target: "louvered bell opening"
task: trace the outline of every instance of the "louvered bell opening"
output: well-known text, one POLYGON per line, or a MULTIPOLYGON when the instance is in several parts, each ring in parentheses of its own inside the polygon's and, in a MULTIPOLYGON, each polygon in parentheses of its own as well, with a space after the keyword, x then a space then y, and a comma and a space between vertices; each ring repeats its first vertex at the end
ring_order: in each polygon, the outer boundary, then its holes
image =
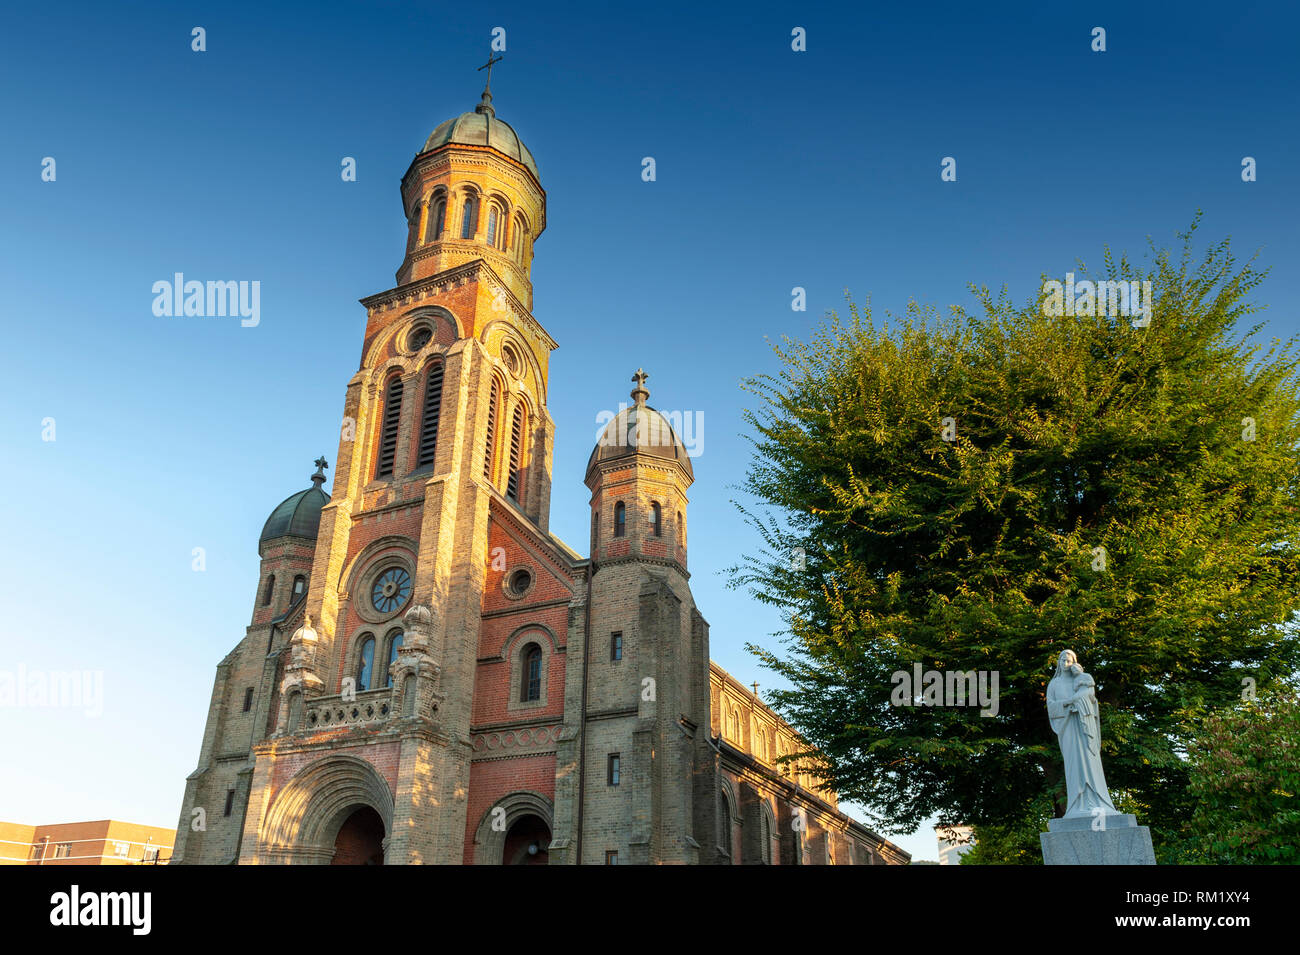
POLYGON ((401 378, 395 376, 389 383, 385 398, 383 424, 378 459, 377 478, 391 477, 393 473, 400 415, 403 386, 401 378))
POLYGON ((499 402, 499 386, 494 379, 491 391, 490 404, 486 432, 486 443, 483 475, 485 479, 491 480, 497 406, 499 402))
POLYGON ((437 435, 439 425, 444 369, 442 363, 436 363, 431 368, 427 380, 417 463, 417 468, 424 468, 433 466, 435 460, 437 435))
POLYGON ((512 423, 510 451, 510 465, 507 489, 507 495, 518 502, 518 497, 520 478, 519 468, 521 455, 523 424, 523 407, 516 407, 512 423))

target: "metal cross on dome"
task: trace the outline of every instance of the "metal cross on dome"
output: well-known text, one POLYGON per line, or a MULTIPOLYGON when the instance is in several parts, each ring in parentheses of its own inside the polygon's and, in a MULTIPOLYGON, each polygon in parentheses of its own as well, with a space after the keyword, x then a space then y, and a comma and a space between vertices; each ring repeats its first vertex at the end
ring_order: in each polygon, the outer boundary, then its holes
POLYGON ((492 66, 503 59, 502 55, 493 56, 490 50, 489 60, 484 65, 479 67, 476 71, 481 71, 487 68, 487 78, 485 86, 485 91, 490 90, 490 81, 492 66))

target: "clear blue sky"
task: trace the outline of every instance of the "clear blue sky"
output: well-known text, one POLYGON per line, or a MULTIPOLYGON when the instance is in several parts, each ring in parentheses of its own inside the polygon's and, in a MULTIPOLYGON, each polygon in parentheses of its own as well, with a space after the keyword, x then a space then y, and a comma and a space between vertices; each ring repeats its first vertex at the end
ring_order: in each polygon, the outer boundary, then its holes
MULTIPOLYGON (((0 354, 0 491, 7 508, 0 559, 0 669, 103 671, 103 712, 0 707, 0 818, 33 823, 111 817, 172 827, 197 754, 216 664, 245 633, 257 577, 256 537, 274 504, 307 485, 313 457, 334 458, 345 384, 357 367, 364 314, 356 299, 391 287, 406 236, 397 187, 432 127, 476 104, 492 27, 507 29, 506 59, 493 74, 497 109, 534 152, 548 196, 548 229, 535 247, 535 315, 561 344, 551 363, 550 410, 557 423, 551 529, 585 550, 588 516, 583 474, 600 411, 616 409, 644 365, 655 406, 704 414, 704 442, 691 499, 691 586, 712 628, 713 657, 743 681, 767 680, 742 645, 769 640, 780 621, 725 585, 720 571, 756 544, 730 503, 746 466, 740 378, 775 368, 766 338, 802 335, 850 290, 879 309, 969 301, 967 282, 1007 285, 1018 300, 1080 258, 1099 263, 1103 243, 1141 254, 1148 234, 1165 244, 1203 208, 1202 239, 1232 238, 1276 271, 1260 292, 1272 333, 1295 333, 1298 184, 1296 12, 1292 5, 1194 3, 1143 11, 1131 3, 982 5, 730 4, 564 5, 560 14, 533 4, 11 4, 0 18, 0 269, 5 346, 0 354), (260 280, 262 322, 153 316, 151 285, 179 271, 192 278, 260 280), (941 157, 957 158, 957 183, 939 181, 941 157), (1242 156, 1258 159, 1258 182, 1240 181, 1242 156), (341 157, 357 158, 358 182, 340 181, 341 157), (1090 51, 1092 27, 1107 28, 1107 53, 1090 51), (207 28, 207 52, 191 52, 191 27, 207 28), (806 27, 808 52, 791 52, 792 27, 806 27), (808 311, 791 311, 791 287, 807 288, 808 311), (656 158, 657 182, 641 181, 642 157, 656 158), (57 181, 40 181, 44 156, 56 158, 57 181), (206 549, 206 571, 191 570, 192 548, 206 549), (56 441, 41 441, 44 418, 56 419, 56 441)), ((921 859, 938 857, 929 827, 898 841, 921 859)))

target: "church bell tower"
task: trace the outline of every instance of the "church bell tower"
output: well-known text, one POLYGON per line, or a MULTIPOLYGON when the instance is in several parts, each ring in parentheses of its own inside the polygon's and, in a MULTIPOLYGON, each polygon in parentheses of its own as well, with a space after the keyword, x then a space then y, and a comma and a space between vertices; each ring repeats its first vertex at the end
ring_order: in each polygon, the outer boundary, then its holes
MULTIPOLYGON (((258 749, 258 781, 274 778, 276 761, 297 755, 301 732, 350 715, 349 698, 370 706, 364 696, 382 689, 388 736, 395 734, 394 824, 384 851, 389 863, 460 863, 464 850, 478 638, 489 563, 489 508, 505 509, 545 534, 548 525, 554 425, 545 405, 549 356, 557 344, 533 317, 530 272, 535 243, 546 226, 546 199, 533 157, 510 125, 497 118, 489 83, 475 109, 437 125, 400 182, 407 237, 394 287, 361 300, 368 313, 359 369, 347 384, 332 497, 323 507, 306 606, 312 642, 295 641, 292 671, 281 687, 281 732, 258 749), (342 695, 345 704, 312 704, 342 695)), ((246 827, 245 855, 256 855, 258 824, 246 827)))

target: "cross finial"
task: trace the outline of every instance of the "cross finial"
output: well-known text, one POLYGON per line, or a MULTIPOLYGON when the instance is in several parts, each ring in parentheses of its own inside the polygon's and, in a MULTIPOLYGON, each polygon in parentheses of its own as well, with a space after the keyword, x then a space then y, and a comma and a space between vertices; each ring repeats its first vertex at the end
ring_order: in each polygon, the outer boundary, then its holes
POLYGON ((759 685, 757 681, 752 683, 752 684, 754 694, 757 698, 759 685))
POLYGON ((477 69, 477 71, 487 70, 487 77, 480 104, 476 109, 477 112, 494 115, 494 109, 491 104, 492 98, 490 90, 490 78, 493 65, 504 58, 500 55, 494 56, 490 50, 489 60, 477 69))
POLYGON ((317 467, 317 471, 312 476, 311 480, 319 486, 325 482, 326 478, 323 470, 329 466, 327 460, 322 456, 317 458, 314 463, 317 467))
POLYGON ((643 405, 649 396, 649 392, 645 385, 645 383, 649 376, 644 370, 638 367, 638 371, 631 377, 636 386, 631 393, 631 397, 637 406, 643 405))

